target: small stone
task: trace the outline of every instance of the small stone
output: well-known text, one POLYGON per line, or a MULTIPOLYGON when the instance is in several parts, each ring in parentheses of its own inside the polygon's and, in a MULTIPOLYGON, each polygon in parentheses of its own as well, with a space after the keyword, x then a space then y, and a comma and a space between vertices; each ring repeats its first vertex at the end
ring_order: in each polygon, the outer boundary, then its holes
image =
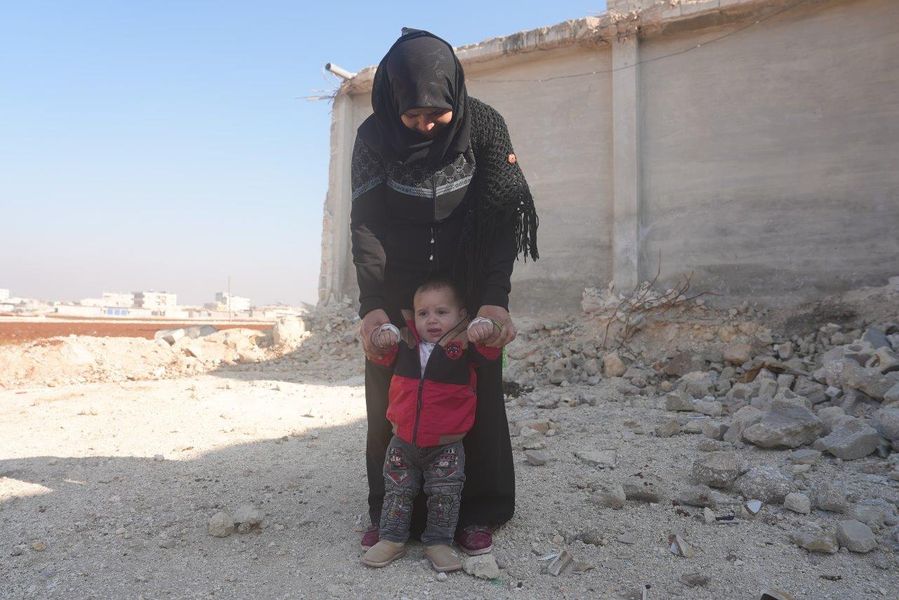
POLYGON ((714 491, 706 485, 698 485, 685 488, 678 493, 675 499, 679 504, 690 506, 703 507, 709 507, 713 508, 717 506, 717 502, 714 491))
POLYGON ((793 464, 802 465, 812 465, 816 463, 821 456, 821 452, 813 449, 803 448, 804 449, 793 450, 790 455, 790 460, 793 464))
POLYGON ((791 492, 784 498, 784 507, 793 512, 806 515, 810 513, 811 509, 811 500, 804 494, 796 492, 791 492))
POLYGON ((688 573, 683 575, 679 578, 681 582, 689 587, 704 587, 708 585, 710 581, 709 577, 700 573, 688 573))
POLYGON ((627 500, 651 503, 656 503, 660 502, 664 495, 662 489, 662 483, 661 479, 653 475, 647 475, 639 476, 635 475, 630 477, 622 486, 627 500))
POLYGON ((573 556, 566 550, 562 550, 546 567, 546 572, 554 576, 558 576, 562 574, 566 568, 572 565, 574 561, 573 556))
POLYGON ((826 436, 817 441, 819 445, 827 452, 843 460, 854 460, 862 458, 876 451, 880 441, 880 436, 876 430, 860 419, 852 419, 835 428, 826 436))
POLYGON ((622 485, 617 483, 601 483, 597 488, 591 499, 591 501, 603 507, 615 509, 620 509, 624 507, 627 498, 624 489, 622 485))
POLYGON ((438 572, 435 577, 437 581, 442 582, 446 581, 448 578, 448 576, 446 572, 438 572))
POLYGON ((627 367, 616 352, 606 354, 603 358, 603 365, 604 375, 607 377, 622 377, 627 370, 627 367))
POLYGON ((791 537, 792 541, 797 545, 811 552, 819 553, 834 554, 840 549, 834 535, 827 531, 823 531, 815 527, 808 527, 793 533, 791 537))
POLYGON ((673 534, 668 537, 669 550, 672 554, 686 558, 692 558, 694 555, 694 551, 684 538, 679 535, 673 534))
POLYGON ((741 465, 735 452, 719 451, 708 453, 694 461, 692 469, 692 477, 696 482, 719 488, 726 488, 732 485, 741 472, 741 465))
POLYGON ((849 509, 849 504, 843 491, 828 483, 823 483, 813 492, 812 497, 814 505, 817 509, 839 513, 844 513, 849 509))
POLYGON ((676 419, 670 419, 655 428, 655 433, 657 437, 664 438, 668 438, 677 435, 681 433, 681 427, 679 423, 676 419))
POLYGON ((874 549, 877 545, 873 532, 867 525, 855 520, 848 520, 839 522, 837 529, 837 538, 840 544, 848 549, 852 552, 861 553, 867 553, 874 549))
POLYGON ((767 465, 752 468, 738 479, 736 483, 737 488, 744 498, 755 499, 771 504, 781 504, 789 492, 795 491, 795 487, 791 480, 781 473, 777 468, 767 465))
POLYGON ((675 412, 686 412, 693 411, 693 399, 682 390, 678 390, 667 393, 665 397, 665 410, 675 412))
POLYGON ((723 352, 723 359, 728 363, 736 366, 740 366, 749 361, 751 358, 752 347, 748 344, 742 343, 734 343, 728 345, 723 352))
POLYGON ((782 360, 789 360, 793 355, 794 350, 792 342, 787 341, 774 347, 778 357, 782 360))
POLYGON ((478 578, 489 580, 495 579, 500 576, 500 571, 493 554, 484 554, 477 556, 467 556, 463 558, 463 570, 468 574, 478 578))
POLYGON ((729 427, 725 424, 717 421, 709 420, 702 423, 702 432, 705 437, 714 440, 721 440, 729 427))
POLYGON ((757 446, 764 448, 794 448, 814 442, 823 430, 823 424, 819 418, 806 407, 781 399, 776 399, 771 404, 770 408, 760 421, 746 429, 743 433, 743 438, 757 446))
POLYGON ((763 502, 758 500, 752 499, 751 500, 747 500, 744 504, 745 509, 752 515, 757 515, 761 510, 763 506, 763 502))
POLYGON ((215 537, 226 537, 232 534, 234 531, 235 526, 234 521, 230 514, 224 511, 220 511, 210 518, 208 524, 208 534, 215 537))
POLYGON ((33 551, 40 552, 44 552, 48 547, 46 543, 42 541, 35 541, 30 544, 33 551))
POLYGON ((575 452, 575 456, 587 464, 594 467, 602 469, 615 467, 617 463, 617 450, 613 449, 593 451, 579 451, 575 452))
POLYGON ((585 544, 597 546, 605 546, 607 542, 603 534, 603 530, 599 528, 591 528, 578 534, 575 538, 580 540, 585 544))
POLYGON ((525 452, 526 459, 528 463, 533 466, 541 466, 545 465, 548 461, 548 457, 545 452, 537 450, 529 450, 525 452))
POLYGON ((708 508, 703 508, 703 519, 706 524, 716 524, 716 517, 715 512, 708 508))

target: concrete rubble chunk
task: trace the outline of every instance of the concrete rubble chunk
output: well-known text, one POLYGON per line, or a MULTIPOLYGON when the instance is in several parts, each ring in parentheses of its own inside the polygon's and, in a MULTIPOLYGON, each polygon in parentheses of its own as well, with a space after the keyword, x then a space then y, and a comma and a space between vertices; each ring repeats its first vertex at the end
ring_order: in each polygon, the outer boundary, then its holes
POLYGON ((726 363, 732 364, 738 366, 742 365, 751 359, 752 348, 751 345, 743 343, 732 343, 725 347, 723 354, 723 358, 726 363))
POLYGON ((753 499, 745 501, 744 506, 745 510, 751 515, 756 515, 760 512, 764 505, 764 504, 761 500, 753 499))
POLYGON ((880 441, 880 436, 876 430, 860 419, 852 419, 847 422, 842 423, 832 430, 830 434, 820 439, 818 443, 823 450, 836 457, 845 460, 855 460, 867 456, 876 450, 880 441))
POLYGON ((729 426, 719 421, 709 420, 702 423, 702 434, 706 437, 713 440, 722 440, 729 426))
POLYGON ((680 378, 677 385, 678 389, 682 390, 690 396, 694 398, 703 398, 713 393, 717 378, 717 373, 713 372, 695 371, 686 374, 680 378))
POLYGON ((753 406, 744 406, 735 413, 728 429, 723 436, 724 441, 733 443, 742 441, 743 433, 746 429, 761 421, 764 416, 765 412, 753 406))
POLYGON ((681 535, 676 534, 672 534, 668 536, 669 551, 674 555, 686 558, 692 558, 695 554, 695 552, 691 546, 681 535))
POLYGON ((798 377, 793 387, 793 391, 799 396, 807 398, 812 405, 816 405, 824 402, 828 400, 826 393, 826 386, 825 386, 806 377, 798 377))
POLYGON ((546 569, 547 573, 554 576, 559 576, 570 566, 574 563, 574 557, 567 550, 563 550, 547 564, 546 569))
POLYGON ((626 366, 616 351, 608 354, 603 357, 603 370, 605 377, 622 377, 627 370, 626 366))
POLYGON ((899 406, 888 406, 880 409, 874 416, 874 425, 880 435, 894 443, 899 441, 899 406))
POLYGON ((693 400, 684 390, 675 390, 665 395, 665 408, 667 411, 678 412, 686 412, 693 411, 693 400))
POLYGON ((476 556, 467 556, 463 558, 463 568, 464 572, 474 577, 487 580, 497 579, 500 575, 500 570, 493 553, 476 556))
POLYGON ((862 336, 861 341, 869 344, 871 348, 876 349, 890 346, 887 336, 883 328, 875 326, 872 326, 867 329, 862 336))
POLYGON ((797 492, 788 493, 784 500, 784 507, 789 510, 796 513, 805 515, 810 514, 811 508, 811 500, 804 494, 797 492))
POLYGON ((533 466, 541 466, 545 465, 548 461, 548 457, 546 453, 539 450, 527 450, 525 453, 527 463, 533 466))
POLYGON ((853 419, 853 417, 847 415, 842 407, 836 406, 831 406, 818 409, 817 415, 824 425, 823 433, 829 434, 833 429, 846 422, 853 419))
POLYGON ((787 494, 796 490, 793 482, 775 467, 768 465, 764 465, 751 468, 736 481, 736 488, 745 498, 756 499, 769 504, 782 504, 787 494))
POLYGON ((816 463, 820 458, 822 454, 820 451, 808 448, 803 448, 792 451, 789 458, 793 464, 804 465, 811 465, 816 463))
POLYGON ((287 347, 296 347, 302 342, 305 331, 306 331, 304 321, 296 317, 282 317, 276 321, 273 330, 273 341, 276 346, 287 347))
POLYGON ((741 463, 736 453, 727 451, 718 451, 705 454, 694 461, 692 469, 692 478, 698 483, 718 488, 729 488, 741 473, 741 463))
POLYGON ((658 503, 664 498, 663 483, 659 477, 649 474, 631 476, 622 485, 627 500, 650 503, 658 503))
POLYGON ((792 541, 798 546, 810 552, 830 554, 834 554, 840 549, 835 536, 832 532, 812 526, 810 526, 794 532, 791 536, 792 541))
POLYGON ((588 465, 601 469, 610 468, 614 468, 617 464, 618 455, 617 450, 613 449, 590 451, 588 450, 575 452, 575 456, 588 465))
POLYGON ((605 482, 596 486, 595 492, 591 498, 591 502, 603 507, 615 509, 620 509, 624 507, 627 499, 623 486, 617 483, 606 483, 605 482))
POLYGON ((829 483, 824 482, 815 488, 812 494, 812 497, 815 508, 831 512, 840 513, 844 513, 848 510, 849 506, 845 493, 839 488, 829 483))
POLYGON ((769 409, 759 422, 747 428, 743 433, 743 438, 753 444, 763 448, 796 448, 810 443, 817 439, 823 430, 823 423, 815 414, 805 407, 782 400, 774 400, 769 409))
POLYGON ((883 404, 886 405, 899 404, 899 383, 896 383, 884 393, 883 404))
POLYGON ((707 397, 693 401, 693 410, 702 414, 713 417, 720 417, 723 413, 723 407, 721 403, 717 401, 712 397, 707 397))
POLYGON ((890 349, 886 348, 880 348, 875 351, 873 356, 865 363, 866 368, 874 368, 880 370, 881 374, 885 374, 899 370, 899 355, 890 349))
POLYGON ((715 508, 718 504, 717 498, 719 494, 706 485, 689 486, 683 489, 677 494, 675 499, 678 503, 683 505, 707 508, 715 508))
POLYGON ((655 433, 657 437, 664 438, 672 437, 681 433, 681 426, 677 419, 668 419, 668 420, 659 425, 655 429, 655 433))
POLYGON ((878 545, 872 531, 867 525, 855 520, 846 520, 839 523, 837 527, 837 539, 841 545, 853 552, 860 553, 868 553, 878 545))
POLYGON ((235 524, 233 519, 230 514, 224 511, 220 511, 213 515, 209 520, 207 530, 209 535, 216 537, 227 537, 233 533, 235 529, 235 524))

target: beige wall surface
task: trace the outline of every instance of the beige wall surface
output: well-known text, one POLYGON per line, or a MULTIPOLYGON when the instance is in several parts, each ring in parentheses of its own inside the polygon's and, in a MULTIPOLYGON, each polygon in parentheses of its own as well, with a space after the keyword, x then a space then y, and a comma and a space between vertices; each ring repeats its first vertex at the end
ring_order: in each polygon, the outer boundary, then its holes
POLYGON ((851 2, 832 2, 783 15, 696 50, 660 60, 653 59, 734 31, 737 27, 653 38, 641 44, 641 111, 643 279, 653 275, 661 252, 663 277, 696 270, 697 283, 728 295, 761 298, 778 303, 863 284, 882 284, 887 276, 899 273, 899 1, 863 0, 851 2))
MULTIPOLYGON (((507 120, 515 148, 535 197, 540 217, 540 261, 516 264, 511 305, 518 311, 559 313, 576 310, 584 287, 617 282, 622 288, 653 277, 660 261, 663 283, 694 271, 694 289, 718 292, 722 302, 757 300, 772 304, 787 304, 860 285, 878 285, 899 272, 899 0, 812 0, 793 7, 780 0, 728 0, 729 13, 720 2, 705 0, 677 10, 679 16, 636 25, 637 21, 610 21, 617 34, 595 26, 595 39, 519 52, 486 53, 503 39, 462 51, 470 93, 497 108, 507 120)), ((341 92, 334 103, 331 176, 325 208, 321 296, 357 294, 349 246, 349 160, 356 128, 371 113, 368 92, 341 92)), ((594 25, 590 20, 527 33, 538 45, 554 31, 581 31, 594 25)), ((669 10, 663 2, 647 13, 669 10)))

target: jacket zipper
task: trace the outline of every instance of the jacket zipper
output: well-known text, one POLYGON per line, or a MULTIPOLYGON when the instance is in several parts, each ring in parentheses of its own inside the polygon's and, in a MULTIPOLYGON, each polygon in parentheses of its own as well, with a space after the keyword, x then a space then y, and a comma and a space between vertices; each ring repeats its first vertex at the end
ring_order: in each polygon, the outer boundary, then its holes
POLYGON ((418 427, 419 429, 420 418, 423 407, 423 390, 425 379, 426 370, 436 349, 436 344, 435 344, 421 373, 417 393, 416 413, 413 428, 412 441, 412 445, 416 446, 418 427))

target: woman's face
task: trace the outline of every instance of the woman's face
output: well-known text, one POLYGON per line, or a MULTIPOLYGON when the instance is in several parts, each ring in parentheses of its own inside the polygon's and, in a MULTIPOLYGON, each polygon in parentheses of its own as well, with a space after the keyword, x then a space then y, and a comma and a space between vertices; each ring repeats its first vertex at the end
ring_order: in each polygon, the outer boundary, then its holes
POLYGON ((408 128, 416 131, 428 138, 432 138, 438 134, 441 129, 450 123, 453 117, 453 110, 438 108, 412 108, 401 114, 400 118, 404 126, 408 128))

